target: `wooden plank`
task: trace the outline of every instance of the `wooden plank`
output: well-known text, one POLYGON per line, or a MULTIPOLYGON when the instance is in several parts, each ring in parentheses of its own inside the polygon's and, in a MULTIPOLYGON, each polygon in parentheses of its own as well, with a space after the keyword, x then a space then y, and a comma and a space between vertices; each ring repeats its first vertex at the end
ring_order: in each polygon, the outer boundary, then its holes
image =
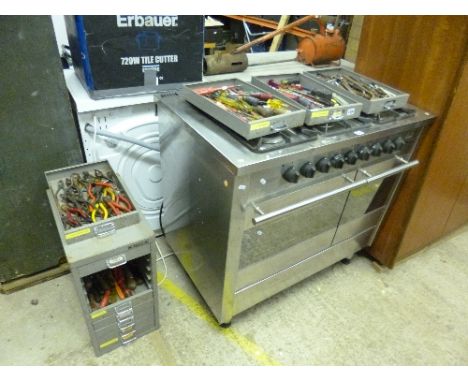
POLYGON ((55 278, 63 275, 69 273, 69 263, 63 263, 56 267, 33 275, 29 276, 22 277, 8 282, 0 284, 0 293, 9 294, 19 290, 24 289, 55 278))
POLYGON ((467 223, 468 219, 468 171, 466 176, 465 181, 450 214, 449 218, 447 221, 444 231, 444 235, 448 234, 454 231, 460 227, 467 223))
POLYGON ((397 255, 398 261, 444 236, 448 231, 452 231, 468 221, 468 211, 466 207, 456 212, 457 216, 455 221, 450 221, 450 229, 447 230, 447 224, 461 194, 461 206, 463 206, 463 196, 462 192, 468 170, 468 129, 465 117, 466 113, 466 101, 468 97, 468 52, 455 93, 430 160, 422 187, 407 229, 410 235, 405 235, 397 255))
MULTIPOLYGON (((276 52, 278 49, 283 39, 284 35, 285 34, 282 34, 275 36, 272 41, 269 51, 272 52, 276 52)), ((279 29, 285 26, 288 22, 291 16, 287 15, 282 15, 280 19, 277 29, 279 29)))
MULTIPOLYGON (((435 123, 427 129, 416 154, 416 158, 420 159, 421 165, 410 171, 404 179, 393 203, 382 225, 370 250, 371 255, 385 265, 392 267, 398 255, 399 260, 410 253, 400 252, 400 247, 404 240, 425 241, 421 236, 413 236, 407 225, 412 215, 416 213, 414 209, 425 175, 429 159, 433 152, 435 142, 441 131, 445 114, 453 96, 453 90, 458 82, 459 72, 468 40, 468 25, 466 16, 365 16, 359 49, 355 67, 357 71, 410 93, 410 103, 427 110, 439 116, 435 123)), ((420 246, 413 245, 404 247, 405 252, 420 246)), ((434 217, 428 224, 437 224, 438 220, 434 217)))
MULTIPOLYGON (((224 15, 224 16, 235 20, 242 21, 267 28, 276 30, 278 27, 278 23, 274 21, 253 16, 228 15, 224 15)), ((312 36, 316 34, 315 32, 306 30, 298 27, 293 27, 288 29, 288 33, 301 38, 312 36)), ((317 20, 320 24, 318 17, 317 20)))

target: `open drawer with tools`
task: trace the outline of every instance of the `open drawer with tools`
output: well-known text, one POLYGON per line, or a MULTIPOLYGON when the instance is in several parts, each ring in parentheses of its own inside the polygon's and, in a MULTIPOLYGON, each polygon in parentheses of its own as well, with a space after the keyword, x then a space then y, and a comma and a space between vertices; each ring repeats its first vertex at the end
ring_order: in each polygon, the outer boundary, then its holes
POLYGON ((120 228, 137 223, 141 217, 135 209, 135 204, 118 175, 112 169, 108 161, 91 163, 68 167, 45 172, 45 175, 49 189, 49 200, 61 239, 68 244, 93 237, 113 234, 120 228))
POLYGON ((359 116, 362 109, 362 104, 347 96, 346 93, 338 90, 331 90, 315 80, 298 73, 294 74, 289 74, 252 77, 252 84, 273 94, 279 98, 284 100, 288 100, 296 103, 298 107, 305 108, 306 111, 305 124, 310 126, 328 122, 355 118, 359 116))
POLYGON ((304 75, 318 81, 332 90, 343 91, 350 97, 358 102, 362 103, 362 111, 367 114, 376 114, 391 109, 403 108, 406 104, 410 95, 387 85, 365 76, 343 68, 332 69, 323 69, 312 71, 304 72, 304 75))
POLYGON ((187 101, 248 140, 271 134, 275 132, 304 125, 305 110, 290 100, 278 97, 255 86, 237 79, 209 82, 188 85, 184 86, 184 96, 187 101))

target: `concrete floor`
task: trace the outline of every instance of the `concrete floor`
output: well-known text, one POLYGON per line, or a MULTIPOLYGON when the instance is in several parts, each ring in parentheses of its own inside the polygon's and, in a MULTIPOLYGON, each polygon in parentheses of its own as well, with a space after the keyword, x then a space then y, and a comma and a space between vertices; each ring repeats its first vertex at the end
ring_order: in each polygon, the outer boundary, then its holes
POLYGON ((350 265, 337 264, 237 316, 229 329, 221 329, 216 323, 174 256, 167 257, 169 273, 167 281, 160 287, 160 329, 124 347, 98 358, 94 355, 69 274, 10 295, 0 295, 0 365, 296 365, 468 365, 468 225, 447 238, 423 250, 419 254, 400 264, 393 270, 378 272, 366 258, 355 257, 350 265), (33 299, 39 299, 37 306, 30 303, 33 299))

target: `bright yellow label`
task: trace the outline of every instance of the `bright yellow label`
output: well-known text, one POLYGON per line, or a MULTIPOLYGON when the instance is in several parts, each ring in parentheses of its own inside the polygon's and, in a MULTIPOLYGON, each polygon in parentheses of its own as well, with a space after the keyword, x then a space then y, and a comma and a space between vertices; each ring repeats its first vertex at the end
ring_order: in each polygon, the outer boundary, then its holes
POLYGON ((252 124, 250 130, 252 131, 254 130, 266 128, 270 126, 270 121, 263 121, 258 123, 252 124))
POLYGON ((91 229, 89 228, 85 228, 87 229, 84 229, 67 234, 65 236, 66 239, 71 239, 87 234, 91 232, 91 229))
POLYGON ((105 310, 100 310, 102 311, 95 312, 90 315, 91 318, 94 319, 101 317, 107 314, 107 311, 105 310))
POLYGON ((118 337, 114 338, 101 344, 100 343, 100 348, 102 349, 106 347, 116 343, 117 341, 118 343, 118 338, 116 338, 118 337))
POLYGON ((324 117, 328 117, 329 113, 330 112, 326 110, 323 110, 319 111, 315 111, 311 113, 311 117, 314 118, 324 117))

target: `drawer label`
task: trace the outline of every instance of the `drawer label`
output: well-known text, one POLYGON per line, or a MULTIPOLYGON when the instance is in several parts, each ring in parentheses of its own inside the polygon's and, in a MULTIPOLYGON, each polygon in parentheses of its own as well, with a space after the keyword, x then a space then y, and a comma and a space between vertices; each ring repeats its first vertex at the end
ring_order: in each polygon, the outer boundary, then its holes
POLYGON ((327 110, 321 110, 319 111, 315 111, 311 113, 311 117, 313 118, 328 117, 329 113, 329 111, 327 110))
POLYGON ((85 235, 91 232, 91 229, 89 228, 85 228, 87 229, 84 229, 70 233, 65 235, 65 239, 72 239, 80 236, 85 235))
POLYGON ((107 314, 107 311, 105 310, 101 310, 93 313, 91 313, 90 317, 93 319, 95 319, 103 316, 107 314))
POLYGON ((251 125, 250 129, 251 131, 266 128, 268 128, 270 125, 271 124, 270 121, 262 121, 264 122, 259 122, 251 125))
POLYGON ((117 338, 112 338, 112 339, 101 344, 100 343, 100 348, 102 349, 118 342, 118 338, 116 337, 117 338))

